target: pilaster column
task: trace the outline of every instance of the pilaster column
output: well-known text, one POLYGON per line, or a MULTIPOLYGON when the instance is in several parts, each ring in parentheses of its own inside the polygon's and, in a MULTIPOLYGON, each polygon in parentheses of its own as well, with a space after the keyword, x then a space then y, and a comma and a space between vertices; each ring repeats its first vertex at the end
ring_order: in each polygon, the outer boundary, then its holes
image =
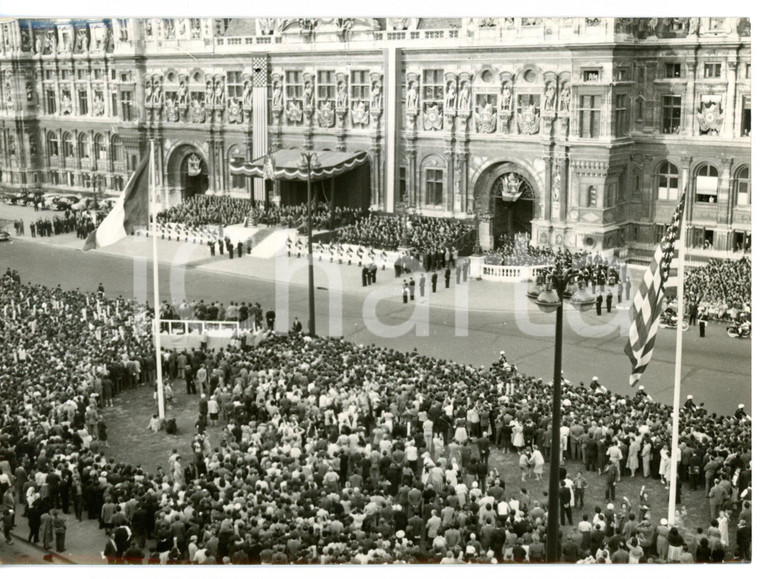
POLYGON ((717 204, 718 208, 717 224, 725 225, 729 222, 730 206, 730 190, 732 158, 722 158, 720 162, 720 171, 717 204))
MULTIPOLYGON (((542 217, 544 221, 551 222, 554 211, 551 195, 552 171, 552 159, 551 150, 545 149, 543 153, 544 168, 543 175, 543 198, 541 201, 543 208, 543 213, 542 217)), ((539 192, 535 190, 534 195, 538 196, 539 192)))
POLYGON ((680 157, 680 161, 682 169, 681 184, 687 187, 686 191, 685 208, 684 223, 687 228, 687 245, 691 246, 693 241, 692 237, 693 233, 691 229, 691 225, 693 217, 693 213, 695 194, 695 187, 691 180, 691 171, 692 157, 680 157))
POLYGON ((686 62, 687 75, 686 73, 687 84, 682 111, 682 122, 681 133, 687 136, 694 135, 694 123, 696 103, 695 102, 696 97, 697 67, 696 59, 692 58, 686 62))
POLYGON ((736 113, 736 81, 738 62, 735 57, 728 60, 727 81, 727 90, 725 100, 725 107, 726 107, 724 120, 721 132, 723 136, 732 138, 735 137, 735 123, 734 121, 736 113))
POLYGON ((559 205, 559 220, 564 223, 567 219, 568 199, 568 158, 567 154, 564 150, 555 154, 553 161, 554 165, 553 169, 552 186, 552 202, 556 198, 559 205))

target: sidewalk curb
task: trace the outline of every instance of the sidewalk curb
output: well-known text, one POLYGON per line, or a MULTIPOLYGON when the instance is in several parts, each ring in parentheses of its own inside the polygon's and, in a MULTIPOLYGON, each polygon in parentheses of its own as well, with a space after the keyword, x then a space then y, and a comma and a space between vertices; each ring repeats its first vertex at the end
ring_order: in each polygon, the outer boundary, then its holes
POLYGON ((64 563, 74 565, 78 563, 54 551, 46 550, 38 545, 23 538, 23 537, 12 531, 10 532, 11 536, 13 537, 14 541, 18 541, 35 549, 43 553, 47 556, 53 557, 59 559, 64 563))

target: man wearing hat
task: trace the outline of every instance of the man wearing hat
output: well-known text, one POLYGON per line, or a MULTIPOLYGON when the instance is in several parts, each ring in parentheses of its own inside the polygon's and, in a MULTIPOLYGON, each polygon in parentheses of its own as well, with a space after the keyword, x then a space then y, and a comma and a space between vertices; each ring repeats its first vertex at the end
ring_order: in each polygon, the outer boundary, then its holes
POLYGON ((696 406, 693 399, 693 395, 688 395, 686 400, 684 404, 684 407, 690 410, 692 410, 696 408, 696 406))
POLYGON ((743 404, 739 404, 736 411, 735 411, 734 415, 738 420, 742 420, 748 417, 747 416, 745 409, 745 405, 743 404))

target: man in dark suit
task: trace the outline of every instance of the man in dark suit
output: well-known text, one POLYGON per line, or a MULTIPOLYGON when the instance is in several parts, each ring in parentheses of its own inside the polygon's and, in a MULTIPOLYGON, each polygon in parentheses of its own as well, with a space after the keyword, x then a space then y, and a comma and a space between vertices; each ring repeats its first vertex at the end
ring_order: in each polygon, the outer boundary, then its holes
POLYGON ((445 287, 448 289, 450 285, 451 271, 447 266, 444 271, 445 287))
POLYGON ((426 278, 424 272, 420 275, 419 287, 420 293, 420 297, 424 297, 425 295, 425 290, 426 278))
POLYGON ((565 526, 565 519, 567 518, 568 523, 571 527, 573 525, 572 512, 571 506, 572 494, 570 489, 567 485, 566 481, 562 480, 559 492, 561 525, 565 526))
POLYGON ((600 291, 597 295, 596 300, 596 311, 598 316, 602 316, 602 312, 603 298, 601 293, 600 291))
POLYGON ((696 301, 690 301, 688 305, 689 322, 689 326, 696 325, 697 323, 698 307, 696 301))
POLYGON ((432 275, 431 278, 431 283, 432 293, 436 293, 437 287, 438 278, 438 274, 436 270, 432 275))
POLYGON ((607 289, 606 300, 606 305, 607 313, 611 313, 612 302, 613 300, 613 295, 611 289, 607 289))
POLYGON ((415 292, 415 282, 413 277, 409 279, 409 284, 410 300, 414 302, 415 292))
POLYGON ((700 338, 704 338, 705 334, 706 326, 708 322, 708 316, 707 311, 703 310, 698 314, 699 332, 700 338))

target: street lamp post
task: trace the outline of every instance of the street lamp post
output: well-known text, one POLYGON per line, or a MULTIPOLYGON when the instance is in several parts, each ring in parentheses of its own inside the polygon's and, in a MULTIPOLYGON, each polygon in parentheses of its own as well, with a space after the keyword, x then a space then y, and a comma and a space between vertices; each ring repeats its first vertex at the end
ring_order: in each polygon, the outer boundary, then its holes
POLYGON ((98 184, 102 178, 102 176, 97 174, 98 173, 93 173, 92 181, 93 189, 93 207, 96 211, 98 208, 98 184))
MULTIPOLYGON (((558 562, 560 558, 559 537, 559 499, 560 439, 562 392, 562 347, 563 325, 563 296, 579 273, 571 268, 563 268, 558 260, 553 271, 548 274, 546 288, 536 297, 536 303, 543 312, 549 313, 556 312, 554 364, 551 427, 552 432, 550 462, 548 520, 547 527, 547 562, 558 562)), ((593 303, 586 291, 582 289, 572 295, 570 302, 576 309, 585 310, 589 309, 593 303)))
POLYGON ((316 336, 315 325, 315 306, 314 283, 313 257, 312 244, 312 169, 320 166, 316 152, 301 152, 301 159, 300 168, 307 171, 307 216, 308 238, 308 303, 309 311, 308 330, 311 337, 316 336))

